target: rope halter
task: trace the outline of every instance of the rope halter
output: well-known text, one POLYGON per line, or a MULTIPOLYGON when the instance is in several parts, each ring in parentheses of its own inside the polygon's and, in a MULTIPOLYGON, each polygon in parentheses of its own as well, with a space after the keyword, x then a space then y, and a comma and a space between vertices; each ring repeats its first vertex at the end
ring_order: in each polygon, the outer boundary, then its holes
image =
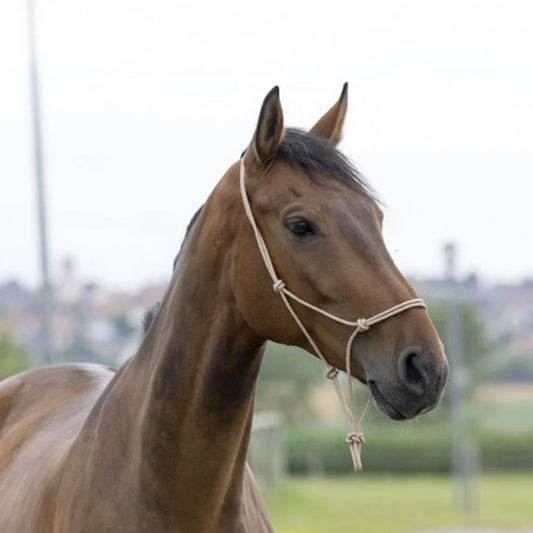
POLYGON ((274 292, 279 294, 289 312, 316 354, 326 366, 326 377, 333 382, 338 397, 348 420, 349 430, 345 439, 350 449, 354 470, 362 471, 361 454, 361 448, 365 441, 361 428, 362 422, 370 403, 370 398, 367 402, 359 419, 357 419, 353 392, 351 370, 351 349, 354 341, 358 334, 368 331, 370 327, 407 310, 416 307, 427 308, 423 300, 419 298, 408 300, 387 309, 369 318, 360 318, 355 321, 346 320, 328 312, 300 298, 287 289, 284 281, 278 277, 269 252, 255 220, 245 188, 245 169, 243 157, 240 161, 240 191, 245 212, 253 230, 258 247, 266 268, 272 280, 274 292), (296 313, 290 300, 310 309, 335 322, 354 328, 347 342, 345 351, 346 371, 348 379, 348 396, 344 393, 339 380, 339 370, 329 363, 305 326, 296 313))

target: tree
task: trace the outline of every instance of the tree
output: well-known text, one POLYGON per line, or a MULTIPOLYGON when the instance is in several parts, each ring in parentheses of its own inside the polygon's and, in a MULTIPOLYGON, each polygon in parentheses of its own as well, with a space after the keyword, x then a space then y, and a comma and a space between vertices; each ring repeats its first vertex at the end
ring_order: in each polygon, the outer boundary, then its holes
POLYGON ((22 348, 14 344, 6 334, 0 336, 0 380, 27 369, 31 366, 27 352, 22 348))
MULTIPOLYGON (((479 382, 486 374, 489 363, 489 358, 491 351, 489 342, 487 338, 484 326, 479 316, 477 309, 474 304, 467 302, 462 302, 455 307, 460 316, 462 336, 461 343, 463 351, 464 364, 469 374, 472 383, 479 382)), ((433 302, 428 305, 429 313, 438 332, 446 347, 446 325, 447 303, 443 302, 433 302)))
POLYGON ((257 405, 259 409, 273 409, 281 411, 288 420, 294 420, 310 414, 310 408, 308 402, 309 391, 324 379, 324 368, 319 360, 300 349, 269 342, 262 366, 259 378, 257 397, 257 405))

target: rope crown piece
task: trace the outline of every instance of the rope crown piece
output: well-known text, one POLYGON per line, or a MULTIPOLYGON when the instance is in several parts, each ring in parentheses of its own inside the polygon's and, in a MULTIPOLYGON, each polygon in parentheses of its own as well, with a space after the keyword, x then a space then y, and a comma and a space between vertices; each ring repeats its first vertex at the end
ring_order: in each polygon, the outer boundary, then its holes
POLYGON ((349 430, 345 439, 350 449, 354 470, 362 471, 361 448, 366 441, 361 431, 362 422, 370 405, 370 398, 366 403, 361 416, 357 420, 353 391, 351 371, 351 349, 354 341, 358 334, 368 331, 370 327, 409 309, 417 307, 427 309, 426 305, 422 299, 418 298, 405 301, 381 312, 369 318, 360 318, 355 321, 346 320, 328 312, 300 298, 287 289, 284 281, 278 277, 267 247, 255 220, 245 188, 245 170, 244 161, 241 157, 240 166, 240 191, 245 212, 253 230, 258 247, 266 268, 273 282, 273 289, 282 299, 289 312, 316 354, 326 366, 326 377, 333 382, 338 397, 349 423, 349 430), (339 378, 339 370, 330 364, 295 311, 290 300, 310 309, 338 323, 355 328, 347 341, 345 353, 346 371, 348 382, 348 399, 342 389, 339 378))

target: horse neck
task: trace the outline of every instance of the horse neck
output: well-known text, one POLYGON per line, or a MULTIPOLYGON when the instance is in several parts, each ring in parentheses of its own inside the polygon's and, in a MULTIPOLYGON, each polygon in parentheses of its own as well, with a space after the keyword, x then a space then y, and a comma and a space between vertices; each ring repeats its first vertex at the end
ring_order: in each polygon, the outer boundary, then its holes
POLYGON ((134 441, 129 445, 145 498, 179 517, 181 526, 185 516, 193 525, 186 531, 210 531, 222 526, 221 522, 238 513, 241 503, 242 485, 253 410, 254 393, 264 342, 245 323, 235 305, 228 272, 223 269, 232 250, 231 237, 236 231, 226 211, 224 217, 226 221, 214 219, 213 211, 222 211, 208 201, 184 249, 169 290, 136 356, 118 379, 116 385, 123 402, 128 401, 128 411, 136 415, 134 441))

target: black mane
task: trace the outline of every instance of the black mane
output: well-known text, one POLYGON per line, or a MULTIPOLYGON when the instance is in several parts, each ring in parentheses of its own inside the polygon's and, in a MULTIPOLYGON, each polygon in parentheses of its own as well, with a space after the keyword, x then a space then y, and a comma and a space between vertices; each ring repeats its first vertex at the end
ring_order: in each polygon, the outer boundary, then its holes
POLYGON ((203 204, 194 214, 187 227, 185 235, 177 255, 176 256, 173 263, 173 272, 177 265, 179 259, 183 250, 184 245, 201 212, 203 208, 203 204))
MULTIPOLYGON (((293 128, 287 128, 284 134, 274 161, 284 161, 292 165, 296 165, 303 169, 311 179, 316 179, 318 175, 327 176, 352 188, 360 194, 370 199, 377 200, 377 195, 361 174, 355 167, 331 142, 321 137, 293 128)), ((202 210, 202 205, 193 216, 188 225, 185 236, 173 264, 173 270, 175 270, 185 243, 202 210)), ((148 329, 159 308, 159 301, 145 313, 143 321, 144 333, 148 329)))
POLYGON ((330 142, 326 139, 294 128, 287 128, 278 149, 275 161, 283 161, 301 167, 312 180, 320 174, 331 178, 353 188, 356 192, 370 199, 377 200, 377 194, 351 162, 330 142))

